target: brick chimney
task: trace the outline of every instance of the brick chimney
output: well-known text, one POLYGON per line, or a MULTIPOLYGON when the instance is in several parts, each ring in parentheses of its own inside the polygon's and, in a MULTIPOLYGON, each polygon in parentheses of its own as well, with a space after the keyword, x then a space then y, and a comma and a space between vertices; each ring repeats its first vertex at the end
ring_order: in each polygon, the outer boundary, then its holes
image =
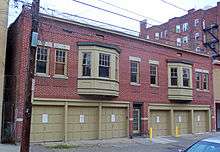
POLYGON ((147 24, 147 20, 146 19, 141 21, 140 22, 140 35, 139 33, 140 37, 144 37, 144 36, 146 32, 147 24))

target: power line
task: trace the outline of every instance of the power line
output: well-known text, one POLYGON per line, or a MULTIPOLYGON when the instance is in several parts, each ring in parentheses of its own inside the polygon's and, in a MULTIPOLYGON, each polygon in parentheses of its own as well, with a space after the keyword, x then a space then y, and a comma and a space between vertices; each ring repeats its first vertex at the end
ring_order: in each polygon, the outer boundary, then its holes
POLYGON ((163 22, 160 22, 160 21, 150 17, 145 16, 136 12, 123 8, 108 2, 106 2, 102 0, 96 0, 106 4, 114 7, 122 10, 136 15, 139 16, 143 17, 147 19, 147 18, 151 20, 160 24, 163 22))
POLYGON ((162 2, 169 5, 174 7, 183 11, 188 12, 187 10, 176 5, 171 3, 164 0, 161 0, 161 2, 162 2))

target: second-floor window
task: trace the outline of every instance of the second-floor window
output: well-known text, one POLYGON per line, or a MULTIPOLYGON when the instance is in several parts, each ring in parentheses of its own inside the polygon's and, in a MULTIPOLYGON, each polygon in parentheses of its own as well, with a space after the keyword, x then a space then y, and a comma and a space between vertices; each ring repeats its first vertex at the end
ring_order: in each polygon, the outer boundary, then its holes
POLYGON ((195 40, 199 40, 200 34, 199 33, 195 33, 195 40))
POLYGON ((160 33, 155 33, 155 39, 158 40, 159 40, 160 33))
POLYGON ((153 85, 157 85, 157 65, 153 64, 150 64, 150 84, 153 85))
POLYGON ((202 73, 198 72, 196 72, 196 89, 202 89, 201 85, 202 81, 202 73))
POLYGON ((194 25, 195 27, 199 25, 199 19, 195 19, 194 21, 194 25))
POLYGON ((60 75, 66 75, 66 51, 64 50, 56 50, 56 57, 55 70, 55 74, 60 75))
POLYGON ((83 70, 82 73, 83 76, 91 76, 91 53, 83 53, 83 60, 82 67, 83 65, 82 70, 83 70))
POLYGON ((205 73, 203 77, 203 88, 204 90, 208 90, 208 80, 209 78, 207 73, 205 73))
POLYGON ((171 71, 171 78, 170 76, 171 80, 171 86, 177 86, 178 84, 178 69, 176 68, 171 68, 170 71, 171 69, 170 73, 171 71))
POLYGON ((139 62, 135 61, 131 61, 131 82, 135 83, 139 83, 139 62))
POLYGON ((102 77, 109 78, 110 74, 110 55, 108 54, 100 53, 99 56, 99 77, 102 77))
POLYGON ((190 70, 187 68, 183 68, 183 86, 185 87, 189 87, 190 85, 190 70))
POLYGON ((184 44, 188 43, 188 36, 184 36, 183 38, 183 42, 184 44))
POLYGON ((36 73, 39 73, 46 74, 47 72, 48 56, 48 49, 43 47, 39 47, 37 48, 36 57, 36 73))

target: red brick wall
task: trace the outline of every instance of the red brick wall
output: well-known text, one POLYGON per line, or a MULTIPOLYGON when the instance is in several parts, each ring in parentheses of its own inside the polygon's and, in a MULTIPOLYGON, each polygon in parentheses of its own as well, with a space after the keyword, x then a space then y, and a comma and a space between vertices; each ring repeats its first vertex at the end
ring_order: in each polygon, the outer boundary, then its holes
MULTIPOLYGON (((119 97, 111 99, 113 100, 128 101, 132 102, 139 101, 143 102, 146 106, 150 103, 171 103, 168 99, 168 79, 167 59, 184 59, 192 61, 194 63, 193 68, 193 88, 195 87, 194 76, 195 72, 194 68, 202 68, 211 71, 211 62, 209 58, 190 53, 182 52, 182 57, 176 54, 181 52, 174 49, 145 42, 100 31, 66 23, 44 18, 40 18, 39 39, 43 41, 47 41, 55 43, 60 43, 70 45, 70 49, 68 52, 68 69, 67 67, 68 75, 68 80, 53 78, 54 72, 54 62, 55 48, 50 48, 49 78, 41 77, 35 77, 36 83, 34 96, 42 98, 80 99, 85 97, 77 95, 77 88, 78 64, 78 57, 77 42, 82 41, 97 41, 105 43, 117 45, 122 50, 120 56, 120 79, 119 77, 120 85, 120 92, 119 97), (129 56, 141 57, 140 70, 140 86, 130 86, 130 69, 129 56), (159 61, 159 88, 154 88, 150 87, 149 72, 149 65, 148 61, 151 59, 159 61), (64 32, 63 29, 67 29, 73 32, 64 32), (105 36, 100 38, 97 34, 105 36)), ((17 46, 19 55, 17 59, 18 63, 20 64, 18 68, 19 87, 17 88, 19 92, 17 95, 16 118, 14 119, 22 117, 23 113, 25 77, 27 58, 29 37, 31 24, 30 18, 23 16, 18 20, 21 20, 17 29, 23 31, 18 34, 15 33, 15 37, 21 34, 22 36, 22 43, 17 46)), ((209 76, 209 84, 210 92, 198 92, 194 89, 193 92, 193 99, 192 104, 212 104, 212 75, 209 76)), ((16 123, 16 128, 17 138, 20 139, 21 129, 20 123, 16 123)), ((144 133, 147 128, 144 128, 144 133)))

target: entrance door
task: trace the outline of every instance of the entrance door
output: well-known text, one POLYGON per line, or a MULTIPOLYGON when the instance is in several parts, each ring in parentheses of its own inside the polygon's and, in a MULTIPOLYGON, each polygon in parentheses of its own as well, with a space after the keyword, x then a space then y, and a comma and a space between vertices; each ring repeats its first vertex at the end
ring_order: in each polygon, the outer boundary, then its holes
POLYGON ((140 133, 140 109, 134 109, 133 112, 133 133, 137 134, 140 133))

